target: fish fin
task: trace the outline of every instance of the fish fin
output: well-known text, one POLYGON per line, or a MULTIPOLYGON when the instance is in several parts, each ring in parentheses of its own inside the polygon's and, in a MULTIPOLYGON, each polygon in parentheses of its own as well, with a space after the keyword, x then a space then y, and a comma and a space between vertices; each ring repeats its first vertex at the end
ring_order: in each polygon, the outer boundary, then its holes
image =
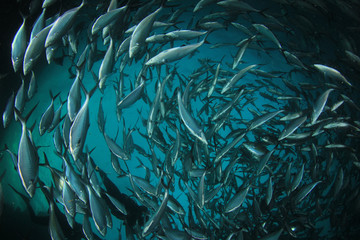
POLYGON ((46 152, 43 152, 44 158, 44 164, 39 164, 40 166, 44 166, 51 167, 46 154, 44 153, 46 152))
POLYGON ((15 114, 20 121, 21 122, 23 122, 25 124, 33 112, 38 105, 40 103, 38 102, 30 111, 24 118, 22 117, 20 112, 19 111, 16 107, 14 108, 15 114))
POLYGON ((36 120, 31 127, 27 129, 31 132, 32 133, 35 127, 36 123, 36 120))

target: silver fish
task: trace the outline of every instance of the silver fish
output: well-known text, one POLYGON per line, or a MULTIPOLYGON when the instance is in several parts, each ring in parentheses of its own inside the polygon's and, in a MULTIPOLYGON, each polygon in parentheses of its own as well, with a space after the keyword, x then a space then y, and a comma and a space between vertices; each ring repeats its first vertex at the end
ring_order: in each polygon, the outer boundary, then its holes
POLYGON ((46 9, 43 9, 42 12, 35 22, 32 28, 30 36, 30 42, 41 30, 45 28, 45 13, 46 9))
POLYGON ((306 115, 301 117, 300 117, 291 121, 284 129, 280 135, 278 140, 280 141, 286 138, 291 134, 306 121, 307 117, 306 115))
POLYGON ((22 80, 22 83, 17 92, 15 99, 14 107, 18 110, 21 114, 25 106, 26 97, 25 86, 24 80, 22 80))
POLYGON ((24 56, 26 48, 27 43, 26 36, 26 25, 25 27, 26 22, 26 18, 24 18, 21 26, 18 30, 13 40, 11 47, 11 58, 14 71, 17 72, 22 68, 24 56))
POLYGON ((229 213, 234 211, 241 206, 247 195, 248 191, 250 187, 250 185, 248 186, 237 193, 233 196, 225 206, 224 213, 229 213))
POLYGON ((132 34, 130 42, 129 51, 129 57, 132 58, 140 51, 140 49, 145 43, 146 38, 148 37, 152 28, 154 22, 157 15, 162 9, 162 6, 155 11, 143 19, 136 27, 132 34))
POLYGON ((55 211, 56 206, 53 200, 52 196, 51 196, 49 204, 49 229, 50 235, 52 240, 59 240, 66 239, 56 216, 56 209, 55 211))
POLYGON ((165 212, 169 198, 169 193, 167 188, 165 191, 165 192, 163 200, 161 204, 157 210, 145 224, 142 232, 142 236, 144 237, 150 234, 155 228, 159 223, 165 212))
POLYGON ((313 110, 311 116, 311 124, 315 124, 315 123, 322 112, 324 108, 327 101, 329 94, 335 89, 328 89, 317 99, 313 107, 313 110))
POLYGON ((111 23, 115 21, 117 18, 121 18, 122 16, 121 14, 125 13, 126 9, 127 9, 127 5, 110 11, 109 11, 97 18, 97 19, 94 23, 91 30, 91 34, 93 35, 97 34, 100 30, 107 26, 111 23))
POLYGON ((8 125, 9 125, 13 115, 14 109, 14 105, 15 95, 13 91, 12 93, 8 100, 4 111, 3 114, 2 119, 3 117, 3 125, 5 129, 8 125))
POLYGON ((280 43, 273 33, 264 25, 262 24, 252 24, 253 27, 261 34, 266 37, 270 40, 274 42, 278 47, 280 49, 282 49, 282 47, 280 43))
POLYGON ((90 207, 91 214, 97 229, 102 236, 105 236, 107 231, 107 222, 106 217, 105 210, 103 206, 102 200, 94 191, 90 185, 86 185, 88 191, 90 207))
POLYGON ((185 107, 182 101, 181 95, 180 91, 178 91, 177 96, 179 110, 179 114, 183 122, 192 135, 194 136, 207 146, 207 141, 204 133, 197 123, 192 117, 188 111, 185 107))
POLYGON ((112 72, 113 70, 115 59, 115 53, 114 42, 111 38, 110 40, 110 44, 107 50, 103 60, 99 69, 99 89, 103 91, 103 90, 105 86, 105 82, 106 80, 112 72))
POLYGON ((302 187, 297 193, 294 198, 294 200, 295 204, 296 204, 303 200, 320 182, 321 184, 321 181, 317 181, 317 182, 310 183, 302 187))
POLYGON ((253 64, 253 65, 248 66, 242 69, 229 80, 222 89, 221 92, 221 94, 223 94, 233 87, 233 86, 237 81, 243 77, 245 73, 257 66, 257 64, 253 64))
POLYGON ((84 146, 87 133, 89 126, 89 102, 91 97, 97 88, 97 86, 95 86, 89 93, 85 92, 86 96, 86 99, 83 105, 77 114, 72 124, 70 129, 69 140, 69 145, 70 151, 75 161, 79 158, 80 153, 81 153, 84 146))
POLYGON ((202 40, 202 41, 198 43, 185 46, 176 47, 164 50, 155 56, 148 60, 145 64, 148 66, 164 64, 172 62, 180 59, 188 55, 193 52, 205 43, 206 37, 202 40))
POLYGON ((346 84, 351 87, 352 87, 352 84, 337 70, 331 67, 325 66, 327 65, 317 64, 312 65, 318 70, 324 74, 324 75, 336 80, 337 80, 346 84))
POLYGON ((71 87, 68 95, 67 102, 67 107, 68 115, 71 121, 72 122, 73 122, 81 106, 81 94, 80 89, 81 83, 81 79, 79 75, 80 74, 78 74, 71 87))
POLYGON ((115 207, 119 210, 122 214, 127 215, 127 213, 126 209, 122 203, 115 198, 113 197, 107 193, 106 194, 115 207))
POLYGON ((85 0, 83 0, 80 6, 74 8, 69 10, 64 13, 55 21, 48 34, 45 43, 45 48, 47 48, 58 43, 61 39, 69 30, 71 28, 80 9, 84 6, 85 0))
POLYGON ((30 115, 34 110, 36 105, 30 112, 25 119, 21 117, 19 112, 16 108, 15 111, 17 117, 20 121, 22 126, 22 133, 18 149, 18 154, 17 169, 23 185, 26 191, 29 195, 32 198, 35 193, 37 179, 38 179, 39 162, 39 158, 37 152, 37 150, 33 143, 31 138, 29 135, 28 130, 26 126, 26 122, 30 115))
POLYGON ((28 99, 32 99, 35 94, 37 91, 37 83, 34 72, 32 72, 31 78, 28 89, 27 93, 28 99))
POLYGON ((253 120, 250 125, 248 130, 250 131, 260 126, 266 122, 270 120, 276 116, 277 115, 283 112, 285 110, 277 110, 279 111, 271 112, 267 113, 253 120))
POLYGON ((104 134, 103 134, 107 145, 109 149, 114 155, 123 160, 128 160, 130 159, 130 155, 121 148, 114 140, 107 136, 107 135, 104 131, 104 134))
POLYGON ((120 110, 127 108, 131 106, 138 100, 141 98, 144 90, 145 85, 145 81, 142 79, 141 83, 131 92, 118 103, 117 104, 117 108, 120 110))
POLYGON ((53 96, 51 92, 50 91, 51 102, 49 106, 43 114, 40 121, 39 126, 39 132, 41 137, 49 128, 50 127, 54 117, 54 101, 55 99, 60 93, 54 96, 53 96))

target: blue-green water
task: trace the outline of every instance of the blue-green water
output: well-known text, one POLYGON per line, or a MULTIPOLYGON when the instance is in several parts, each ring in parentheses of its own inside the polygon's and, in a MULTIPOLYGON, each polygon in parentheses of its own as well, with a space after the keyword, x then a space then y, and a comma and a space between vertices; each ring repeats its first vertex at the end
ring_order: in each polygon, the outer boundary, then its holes
MULTIPOLYGON (((190 239, 185 229, 200 232, 205 239, 225 239, 232 234, 239 238, 241 234, 247 239, 258 239, 283 228, 280 239, 289 239, 297 237, 303 239, 355 239, 359 231, 359 175, 358 160, 359 132, 358 83, 359 63, 349 58, 347 50, 358 56, 359 19, 355 13, 359 6, 358 2, 302 1, 246 1, 257 10, 246 11, 234 8, 224 8, 213 2, 194 13, 195 1, 170 1, 157 17, 158 21, 167 22, 176 9, 184 10, 173 26, 153 29, 149 35, 159 34, 181 29, 207 31, 200 27, 204 17, 217 12, 226 12, 222 16, 208 21, 221 23, 224 27, 213 31, 208 35, 206 42, 194 52, 180 60, 157 67, 149 67, 143 75, 145 82, 144 96, 130 107, 123 110, 119 120, 116 111, 116 94, 121 76, 119 68, 122 61, 126 61, 123 80, 124 88, 122 99, 132 91, 148 54, 151 58, 167 48, 192 44, 202 41, 203 36, 189 41, 177 41, 165 44, 147 44, 144 55, 135 60, 127 60, 124 54, 115 62, 112 73, 107 78, 104 91, 96 90, 89 103, 90 126, 87 132, 85 146, 89 149, 94 149, 91 156, 98 168, 102 170, 121 192, 127 195, 140 206, 146 205, 149 219, 161 204, 165 191, 163 187, 156 198, 139 189, 146 200, 147 205, 136 197, 128 176, 119 176, 111 166, 110 151, 97 125, 97 117, 100 97, 106 120, 105 133, 120 146, 126 148, 124 138, 131 129, 135 129, 131 135, 134 143, 142 148, 146 156, 137 149, 129 152, 131 159, 126 161, 131 175, 143 177, 150 172, 150 184, 157 187, 162 179, 154 173, 158 169, 163 172, 163 181, 170 184, 170 193, 186 211, 184 216, 176 214, 168 208, 165 213, 171 224, 167 226, 164 218, 146 239, 165 236, 163 228, 179 229, 190 239), (199 142, 185 125, 180 116, 176 96, 178 88, 183 95, 191 80, 189 99, 186 108, 207 137, 208 146, 199 142), (155 137, 149 138, 146 125, 158 85, 174 69, 177 74, 164 86, 164 103, 166 115, 157 112, 155 137), (220 186, 221 190, 201 208, 197 206, 198 196, 192 197, 185 184, 198 195, 201 176, 192 177, 184 164, 190 159, 192 169, 206 170, 205 181, 205 194, 220 186), (286 114, 298 112, 308 118, 294 133, 310 133, 309 137, 300 140, 278 139, 291 122, 281 120, 286 114), (237 69, 232 69, 233 60, 239 48, 235 45, 249 36, 233 26, 232 22, 243 24, 257 38, 249 44, 237 69), (226 93, 221 94, 222 87, 240 70, 255 63, 255 68, 276 76, 271 78, 248 72, 226 93), (210 130, 222 120, 212 121, 213 117, 223 106, 234 98, 243 87, 244 92, 227 116, 222 126, 209 137, 210 130), (256 174, 261 157, 256 157, 245 147, 250 142, 269 151, 275 149, 260 176, 256 174), (335 90, 331 92, 317 123, 311 126, 310 121, 315 103, 322 93, 331 88, 335 90), (318 71, 313 64, 322 64, 338 70, 351 83, 351 87, 318 71), (240 191, 249 186, 249 191, 241 207, 230 213, 225 212, 226 205, 240 191), (290 163, 292 182, 304 163, 304 174, 298 188, 291 193, 287 193, 286 176, 290 163), (253 130, 248 130, 256 115, 260 116, 278 110, 285 111, 253 130), (252 24, 265 24, 282 44, 282 50, 270 39, 256 31, 252 24), (169 158, 173 157, 176 141, 175 127, 180 131, 181 145, 178 159, 173 167, 169 167, 169 158), (216 156, 243 133, 244 137, 222 158, 219 165, 214 164, 216 156), (322 181, 302 200, 296 203, 296 198, 306 184, 322 181), (292 53, 304 64, 306 69, 290 64, 284 56, 284 50, 292 53), (220 69, 219 79, 211 96, 207 96, 219 63, 220 69), (271 176, 273 193, 270 204, 266 204, 268 182, 271 176), (347 123, 352 126, 325 129, 324 125, 337 122, 347 123), (235 161, 227 181, 225 181, 226 168, 235 161), (331 112, 331 107, 341 100, 345 102, 336 110, 331 112), (154 157, 158 159, 157 168, 153 166, 154 157), (288 81, 295 90, 285 84, 284 80, 288 81), (298 99, 280 99, 285 96, 298 99), (342 170, 344 179, 338 179, 342 170), (153 209, 149 207, 150 203, 156 205, 153 209), (339 185, 338 194, 333 193, 339 185), (192 74, 203 72, 196 77, 192 74), (335 147, 329 144, 342 144, 335 147)), ((65 56, 61 66, 55 63, 47 64, 43 55, 34 69, 38 91, 32 99, 26 102, 25 113, 39 102, 26 125, 36 124, 32 134, 33 142, 38 148, 40 163, 44 162, 43 152, 47 154, 51 167, 61 170, 63 161, 54 153, 53 132, 39 136, 38 123, 51 101, 49 90, 60 96, 55 99, 55 110, 60 106, 60 100, 66 100, 74 78, 70 77, 68 69, 75 73, 74 65, 88 42, 88 29, 94 20, 106 11, 108 3, 98 4, 90 0, 79 13, 74 24, 78 32, 77 54, 71 53, 70 46, 60 46, 56 53, 57 57, 65 56)), ((1 230, 4 234, 8 233, 3 224, 14 224, 12 213, 16 211, 26 213, 28 209, 23 200, 10 188, 8 184, 27 196, 10 156, 4 151, 1 163, 1 172, 7 171, 2 183, 5 199, 1 230)), ((1 147, 6 143, 10 150, 17 154, 21 132, 21 124, 13 120, 1 135, 1 147)), ((106 239, 129 238, 126 234, 125 222, 112 215, 113 225, 102 238, 106 239)), ((24 214, 26 220, 33 228, 22 223, 23 230, 18 236, 35 239, 47 232, 47 226, 40 227, 24 214)), ((35 195, 30 201, 32 209, 39 215, 47 215, 49 203, 38 188, 35 195)), ((95 40, 100 56, 91 69, 97 76, 107 47, 100 35, 95 40)), ((40 166, 38 176, 48 187, 53 183, 50 172, 45 166, 40 166)), ((85 65, 85 75, 82 81, 88 92, 96 83, 85 65)), ((138 24, 133 20, 136 10, 144 6, 144 2, 131 9, 126 29, 138 24)), ((140 237, 144 226, 136 225, 133 230, 135 239, 140 237)), ((114 39, 116 49, 129 34, 125 34, 114 39)), ((154 3, 141 19, 153 12, 159 7, 159 3, 154 3)), ((74 221, 82 224, 83 214, 77 213, 74 221)), ((92 233, 101 236, 91 219, 92 233)), ((124 161, 119 159, 121 167, 127 173, 124 161)), ((62 116, 67 115, 66 103, 62 109, 62 116)), ((61 6, 56 5, 50 11, 55 12, 61 6)), ((105 198, 106 185, 101 184, 105 198)), ((63 215, 64 206, 57 204, 63 215)), ((82 105, 86 99, 82 90, 82 105)), ((68 239, 80 236, 69 234, 68 239)), ((81 3, 77 2, 69 9, 81 3)))

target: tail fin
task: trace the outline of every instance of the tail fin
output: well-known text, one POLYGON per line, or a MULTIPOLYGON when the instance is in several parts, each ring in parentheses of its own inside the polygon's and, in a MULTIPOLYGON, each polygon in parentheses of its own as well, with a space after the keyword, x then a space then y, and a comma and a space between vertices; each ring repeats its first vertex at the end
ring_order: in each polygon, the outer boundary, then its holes
POLYGON ((17 108, 16 110, 16 106, 14 109, 16 117, 20 120, 20 122, 24 123, 25 124, 30 117, 33 112, 36 108, 38 106, 39 102, 30 110, 30 112, 23 118, 21 115, 21 114, 17 108))

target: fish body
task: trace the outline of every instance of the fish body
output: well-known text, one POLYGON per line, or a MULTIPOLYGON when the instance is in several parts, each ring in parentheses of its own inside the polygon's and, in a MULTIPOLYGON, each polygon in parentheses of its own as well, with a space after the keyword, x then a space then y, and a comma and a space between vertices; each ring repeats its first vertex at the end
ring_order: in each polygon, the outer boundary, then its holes
POLYGON ((205 40, 204 38, 204 40, 198 43, 185 46, 171 48, 163 51, 158 54, 147 61, 146 64, 148 66, 164 64, 172 62, 180 59, 188 55, 204 44, 205 40))
POLYGON ((5 129, 8 125, 9 125, 13 115, 14 109, 14 105, 15 95, 13 91, 7 102, 5 109, 3 113, 3 125, 5 129))
POLYGON ((69 92, 67 100, 67 107, 68 115, 72 123, 72 120, 73 122, 77 114, 80 109, 81 105, 81 94, 80 89, 81 83, 81 79, 78 74, 72 85, 69 92))
POLYGON ((270 40, 274 42, 278 47, 280 49, 282 49, 282 47, 280 43, 273 33, 264 25, 262 24, 253 24, 252 26, 261 34, 266 37, 270 40))
POLYGON ((91 34, 93 35, 97 34, 100 30, 107 26, 118 18, 120 18, 122 14, 126 11, 127 7, 127 4, 126 6, 109 11, 99 17, 94 23, 91 30, 91 34))
POLYGON ((113 71, 115 56, 115 52, 114 43, 112 39, 110 40, 110 44, 107 50, 103 60, 99 69, 99 89, 102 90, 104 89, 106 80, 112 72, 113 71))
POLYGON ((179 110, 179 114, 183 122, 192 135, 194 136, 207 146, 207 141, 204 133, 200 127, 192 117, 188 111, 185 107, 182 100, 180 90, 177 95, 177 98, 179 110))
POLYGON ((149 35, 153 25, 156 17, 159 12, 161 11, 162 7, 161 7, 146 17, 137 25, 135 29, 132 33, 129 48, 129 57, 132 58, 139 52, 141 47, 145 44, 146 39, 149 35))
POLYGON ((45 44, 45 48, 47 48, 58 43, 61 39, 69 30, 72 26, 78 13, 83 6, 84 5, 84 1, 83 1, 80 6, 74 8, 69 10, 64 13, 55 21, 48 34, 46 38, 45 44))
POLYGON ((90 98, 95 91, 97 87, 96 86, 88 93, 86 93, 86 99, 83 105, 77 114, 72 124, 70 129, 69 140, 69 144, 70 152, 72 155, 75 161, 79 158, 80 153, 81 153, 84 146, 88 129, 90 124, 89 123, 89 104, 90 98))
POLYGON ((17 169, 23 186, 30 197, 31 198, 35 195, 36 183, 38 178, 39 164, 39 159, 36 148, 29 135, 28 130, 26 125, 26 121, 28 117, 24 119, 21 118, 19 114, 20 114, 16 109, 15 111, 17 116, 21 123, 22 127, 22 132, 19 144, 18 150, 17 169))
POLYGON ((313 124, 315 123, 322 112, 324 108, 327 101, 329 94, 335 89, 328 89, 321 95, 320 96, 316 101, 313 107, 313 110, 311 116, 311 124, 313 124))
POLYGON ((24 56, 26 48, 27 42, 26 37, 26 28, 25 23, 26 25, 26 19, 24 18, 22 24, 18 30, 13 40, 11 47, 11 58, 14 71, 17 72, 22 68, 24 56))

